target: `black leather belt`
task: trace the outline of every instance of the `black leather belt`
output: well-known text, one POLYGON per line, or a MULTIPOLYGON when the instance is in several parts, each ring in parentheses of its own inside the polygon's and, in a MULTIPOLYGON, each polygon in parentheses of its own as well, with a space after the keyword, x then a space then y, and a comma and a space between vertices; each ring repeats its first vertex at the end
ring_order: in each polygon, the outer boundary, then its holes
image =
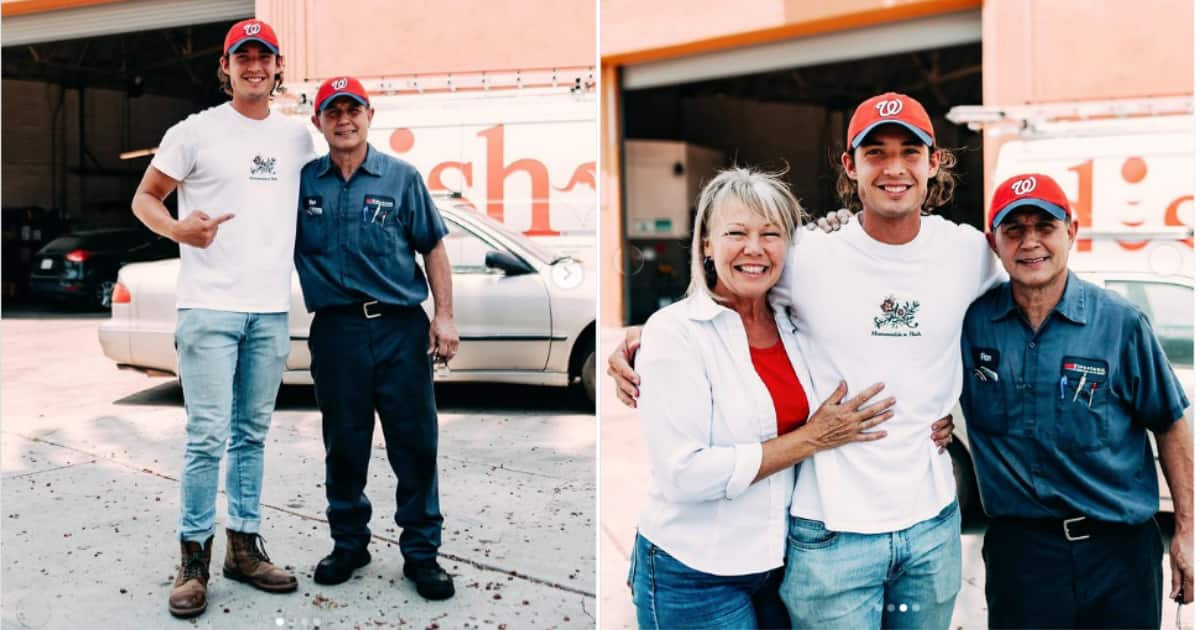
POLYGON ((1119 534, 1127 534, 1145 524, 1129 525, 1131 524, 1103 522, 1086 517, 1079 516, 1063 519, 997 519, 998 522, 1004 523, 1032 530, 1055 534, 1061 536, 1066 540, 1072 542, 1087 540, 1094 535, 1119 534))
POLYGON ((399 313, 410 310, 418 307, 408 307, 392 305, 382 303, 377 300, 371 300, 362 303, 332 306, 319 309, 318 313, 339 314, 348 314, 355 315, 369 319, 374 319, 388 313, 399 313))

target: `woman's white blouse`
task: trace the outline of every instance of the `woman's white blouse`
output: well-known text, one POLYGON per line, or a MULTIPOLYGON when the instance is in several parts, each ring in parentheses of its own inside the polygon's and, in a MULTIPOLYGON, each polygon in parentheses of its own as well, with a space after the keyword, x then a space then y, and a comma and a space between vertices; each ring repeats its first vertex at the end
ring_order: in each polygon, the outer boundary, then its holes
MULTIPOLYGON (((789 507, 796 471, 792 467, 752 484, 762 462, 762 442, 778 435, 773 400, 752 364, 747 336, 739 314, 701 293, 655 312, 645 325, 635 367, 641 378, 638 408, 651 466, 648 497, 639 518, 639 531, 644 537, 691 568, 716 575, 737 575, 766 571, 783 565, 789 507)), ((812 390, 809 372, 800 355, 792 325, 780 310, 774 314, 786 352, 807 396, 812 390)), ((818 408, 809 397, 809 409, 818 408)))

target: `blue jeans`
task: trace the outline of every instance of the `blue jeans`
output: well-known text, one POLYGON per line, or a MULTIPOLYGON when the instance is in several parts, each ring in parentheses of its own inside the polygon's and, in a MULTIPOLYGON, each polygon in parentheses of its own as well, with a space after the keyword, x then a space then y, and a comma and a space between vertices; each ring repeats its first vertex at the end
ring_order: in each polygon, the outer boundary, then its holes
POLYGON ((780 569, 738 576, 719 576, 695 570, 680 562, 639 534, 636 538, 629 578, 637 613, 638 627, 642 629, 717 628, 724 630, 752 630, 758 628, 789 628, 786 611, 779 600, 780 569))
POLYGON ((877 534, 864 534, 830 531, 819 521, 794 517, 790 520, 787 563, 781 594, 795 628, 948 628, 961 580, 960 510, 956 501, 935 516, 901 531, 877 534))
POLYGON ((290 344, 286 313, 246 313, 196 309, 179 309, 175 339, 187 418, 187 441, 181 487, 180 540, 202 542, 213 534, 220 459, 228 441, 228 460, 226 468, 226 490, 228 502, 227 528, 244 533, 257 533, 259 526, 264 443, 290 344))

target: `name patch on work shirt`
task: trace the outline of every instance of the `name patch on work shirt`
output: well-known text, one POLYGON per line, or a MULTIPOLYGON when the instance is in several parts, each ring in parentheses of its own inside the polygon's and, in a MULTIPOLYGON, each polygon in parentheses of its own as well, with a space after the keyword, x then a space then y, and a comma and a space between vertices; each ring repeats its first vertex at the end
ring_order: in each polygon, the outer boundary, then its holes
POLYGON ((996 382, 999 380, 998 370, 1000 355, 997 349, 991 348, 972 347, 973 369, 973 374, 980 380, 985 382, 989 381, 996 382))
POLYGON ((321 196, 310 196, 303 199, 303 207, 305 212, 310 215, 321 215, 323 212, 321 196))

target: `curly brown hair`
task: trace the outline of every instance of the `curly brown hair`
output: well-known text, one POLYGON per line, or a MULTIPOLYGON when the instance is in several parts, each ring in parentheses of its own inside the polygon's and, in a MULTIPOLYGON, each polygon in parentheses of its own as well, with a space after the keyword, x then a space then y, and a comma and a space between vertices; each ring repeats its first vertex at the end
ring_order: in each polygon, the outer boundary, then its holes
MULTIPOLYGON (((932 149, 939 156, 939 164, 937 172, 928 185, 926 198, 922 207, 922 212, 929 212, 948 203, 952 200, 959 176, 953 172, 953 168, 957 163, 957 156, 949 149, 936 147, 932 149)), ((844 168, 838 163, 838 177, 836 183, 836 192, 844 207, 854 212, 862 211, 862 204, 858 194, 857 183, 849 177, 844 168)))
MULTIPOLYGON (((219 60, 216 72, 220 90, 228 96, 232 97, 233 93, 229 74, 223 70, 219 60)), ((283 82, 283 72, 281 68, 275 76, 270 96, 274 96, 279 90, 283 82)), ((276 58, 282 67, 283 55, 277 55, 276 58)), ((227 54, 222 57, 228 65, 229 60, 229 56, 227 54)))

